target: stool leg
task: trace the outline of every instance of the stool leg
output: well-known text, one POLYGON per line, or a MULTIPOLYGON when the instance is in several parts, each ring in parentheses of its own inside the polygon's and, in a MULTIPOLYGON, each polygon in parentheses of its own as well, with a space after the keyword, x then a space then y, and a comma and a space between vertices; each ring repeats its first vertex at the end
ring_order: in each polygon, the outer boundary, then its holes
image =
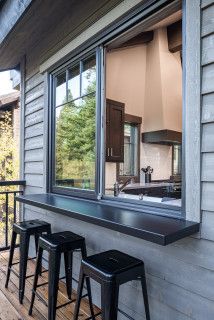
POLYGON ((47 234, 50 235, 51 233, 51 226, 50 224, 47 228, 47 234))
POLYGON ((50 251, 49 256, 49 270, 48 289, 48 320, 55 320, 56 316, 57 297, 58 293, 58 287, 59 279, 60 267, 61 253, 57 250, 55 251, 50 251))
MULTIPOLYGON (((89 304, 91 315, 92 320, 95 320, 95 317, 93 307, 92 297, 91 290, 90 278, 88 277, 86 277, 86 284, 88 295, 89 304)), ((81 247, 82 257, 83 259, 87 257, 87 254, 85 242, 84 243, 84 244, 82 248, 81 247)))
POLYGON ((118 306, 119 289, 119 285, 116 284, 112 282, 103 282, 101 286, 101 302, 102 316, 102 320, 117 320, 118 306))
POLYGON ((27 264, 29 245, 30 236, 28 233, 24 232, 20 234, 20 266, 19 289, 19 301, 21 305, 23 302, 24 293, 25 289, 26 274, 27 268, 27 264))
POLYGON ((65 270, 66 282, 67 294, 69 299, 71 299, 72 291, 72 272, 73 256, 73 252, 71 251, 69 252, 65 252, 64 255, 65 270))
POLYGON ((7 274, 5 286, 6 289, 8 286, 8 284, 10 276, 12 264, 13 260, 14 252, 16 241, 17 236, 16 232, 13 231, 12 234, 11 243, 10 252, 8 265, 7 274))
MULTIPOLYGON (((36 233, 34 236, 35 238, 35 246, 36 256, 38 254, 38 250, 39 236, 41 235, 36 233)), ((41 276, 42 272, 41 274, 42 267, 42 263, 40 263, 39 275, 41 276)))
POLYGON ((73 320, 78 320, 78 318, 80 306, 82 295, 84 282, 85 276, 82 270, 82 266, 80 270, 79 279, 77 293, 77 300, 76 300, 74 313, 73 320))
POLYGON ((40 268, 42 262, 43 248, 39 247, 37 257, 36 267, 35 272, 33 286, 31 300, 31 302, 29 310, 29 315, 32 315, 32 312, 35 298, 35 294, 37 287, 38 280, 40 268))
POLYGON ((144 267, 143 269, 143 273, 141 278, 142 292, 143 290, 144 304, 145 308, 146 320, 150 320, 150 313, 149 308, 148 297, 147 290, 146 277, 144 267))

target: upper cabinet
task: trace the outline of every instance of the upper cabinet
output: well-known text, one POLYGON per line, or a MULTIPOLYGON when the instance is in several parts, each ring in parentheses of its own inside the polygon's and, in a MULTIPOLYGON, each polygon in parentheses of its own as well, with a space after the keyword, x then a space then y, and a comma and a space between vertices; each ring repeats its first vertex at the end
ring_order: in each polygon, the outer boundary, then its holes
POLYGON ((109 162, 124 162, 124 120, 125 104, 120 102, 107 99, 106 102, 106 161, 109 162))

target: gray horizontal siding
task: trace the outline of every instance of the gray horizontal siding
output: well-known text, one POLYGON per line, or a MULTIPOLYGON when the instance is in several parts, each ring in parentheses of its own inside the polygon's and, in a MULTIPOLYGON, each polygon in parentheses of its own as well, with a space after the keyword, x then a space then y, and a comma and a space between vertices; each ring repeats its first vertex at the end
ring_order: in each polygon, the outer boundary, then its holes
POLYGON ((202 223, 201 234, 202 238, 209 240, 213 242, 214 240, 214 212, 212 211, 203 211, 202 218, 202 223))
POLYGON ((32 174, 32 173, 34 174, 38 174, 43 175, 43 162, 28 162, 26 163, 25 164, 25 173, 32 174))
POLYGON ((214 152, 214 124, 212 121, 211 123, 205 124, 202 127, 202 152, 214 152))
POLYGON ((214 32, 214 6, 212 5, 206 8, 202 11, 202 36, 205 36, 214 32))
POLYGON ((25 137, 26 139, 29 138, 43 135, 44 125, 42 120, 40 123, 36 124, 26 128, 25 131, 25 137))
POLYGON ((44 148, 43 150, 44 144, 44 76, 40 74, 36 74, 30 78, 26 80, 25 87, 25 126, 24 135, 25 141, 24 146, 25 150, 24 159, 24 175, 26 182, 26 193, 40 193, 44 191, 44 148))
POLYGON ((202 40, 202 65, 207 65, 205 64, 213 63, 214 61, 214 34, 212 34, 206 37, 202 40))
POLYGON ((204 94, 214 92, 214 64, 210 64, 210 65, 205 66, 202 71, 202 93, 204 94))
POLYGON ((205 8, 210 5, 213 4, 213 0, 202 0, 201 3, 201 7, 204 8, 205 8))
POLYGON ((42 148, 34 150, 26 150, 25 153, 25 162, 39 161, 43 161, 44 157, 44 152, 42 148))
POLYGON ((41 96, 36 99, 32 101, 25 105, 25 114, 26 116, 39 110, 43 109, 44 99, 44 98, 45 97, 41 96))
POLYGON ((213 104, 214 98, 214 93, 209 94, 203 95, 202 100, 202 123, 214 122, 214 102, 213 104))

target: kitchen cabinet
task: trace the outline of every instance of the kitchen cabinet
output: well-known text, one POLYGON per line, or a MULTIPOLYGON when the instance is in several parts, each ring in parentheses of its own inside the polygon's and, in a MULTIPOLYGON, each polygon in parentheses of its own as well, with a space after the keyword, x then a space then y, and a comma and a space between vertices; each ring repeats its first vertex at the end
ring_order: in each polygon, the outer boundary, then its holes
POLYGON ((109 162, 124 162, 124 122, 125 104, 120 102, 108 99, 106 101, 106 161, 109 162))

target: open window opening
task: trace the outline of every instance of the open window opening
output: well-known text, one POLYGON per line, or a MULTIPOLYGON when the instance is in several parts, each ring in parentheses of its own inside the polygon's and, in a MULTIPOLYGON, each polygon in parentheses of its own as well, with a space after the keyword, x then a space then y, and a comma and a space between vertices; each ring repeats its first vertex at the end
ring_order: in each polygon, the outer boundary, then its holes
POLYGON ((181 153, 182 147, 182 14, 181 3, 164 14, 157 14, 141 23, 105 46, 105 69, 106 114, 105 151, 106 156, 105 169, 105 195, 121 200, 125 199, 141 201, 145 203, 158 203, 178 207, 182 206, 182 157, 181 153))

